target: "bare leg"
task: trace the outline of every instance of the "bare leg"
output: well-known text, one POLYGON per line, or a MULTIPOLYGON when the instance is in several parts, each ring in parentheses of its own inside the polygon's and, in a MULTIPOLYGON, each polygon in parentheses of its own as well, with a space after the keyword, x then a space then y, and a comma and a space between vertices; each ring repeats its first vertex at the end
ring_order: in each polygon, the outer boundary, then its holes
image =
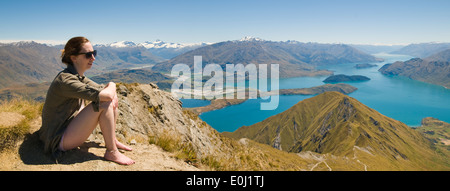
MULTIPOLYGON (((116 139, 116 145, 118 149, 122 149, 128 151, 132 151, 132 148, 125 145, 120 142, 116 139)), ((117 107, 114 111, 114 124, 117 124, 116 121, 117 123, 118 111, 117 107)))
POLYGON ((67 128, 64 134, 63 148, 66 150, 72 149, 81 145, 89 136, 97 125, 99 123, 105 142, 107 149, 105 153, 105 159, 116 162, 120 164, 128 165, 134 163, 134 161, 119 152, 116 143, 115 130, 114 109, 112 106, 111 102, 100 102, 100 112, 94 112, 92 104, 90 104, 83 109, 71 122, 67 128))

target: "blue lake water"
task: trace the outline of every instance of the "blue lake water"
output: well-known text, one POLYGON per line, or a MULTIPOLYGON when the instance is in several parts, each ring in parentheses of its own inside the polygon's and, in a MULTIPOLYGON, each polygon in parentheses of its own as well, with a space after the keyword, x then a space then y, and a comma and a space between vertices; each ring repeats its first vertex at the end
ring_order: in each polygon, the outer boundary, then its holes
MULTIPOLYGON (((355 98, 364 104, 391 118, 401 121, 410 126, 419 126, 421 121, 425 117, 434 117, 446 122, 450 122, 450 90, 440 86, 417 81, 402 77, 396 77, 386 76, 377 71, 383 64, 399 61, 405 61, 412 57, 404 55, 376 54, 376 57, 384 58, 385 62, 375 63, 378 67, 374 67, 362 69, 357 69, 354 67, 357 63, 342 64, 323 67, 322 68, 334 71, 335 74, 358 75, 363 75, 372 79, 369 81, 347 83, 359 89, 348 95, 355 98)), ((231 106, 218 110, 207 112, 200 115, 200 118, 220 132, 227 131, 233 131, 242 126, 247 126, 261 121, 271 116, 282 112, 291 107, 300 101, 314 96, 294 95, 280 97, 278 109, 268 111, 260 110, 260 103, 269 100, 251 99, 241 104, 231 106)), ((320 77, 303 77, 280 79, 279 84, 280 89, 303 88, 323 85, 323 81, 327 76, 320 77)), ((192 107, 197 106, 195 102, 187 103, 193 100, 184 100, 184 103, 192 107)), ((210 102, 204 101, 199 101, 198 106, 204 106, 210 102)))
POLYGON ((206 106, 210 104, 210 101, 209 100, 193 99, 180 99, 181 102, 182 100, 182 107, 185 108, 201 107, 206 106))

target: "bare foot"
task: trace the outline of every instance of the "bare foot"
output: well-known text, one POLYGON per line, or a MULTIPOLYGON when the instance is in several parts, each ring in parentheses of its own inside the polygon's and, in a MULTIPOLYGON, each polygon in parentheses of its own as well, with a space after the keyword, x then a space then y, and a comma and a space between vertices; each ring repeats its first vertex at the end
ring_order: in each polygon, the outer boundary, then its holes
POLYGON ((109 151, 107 150, 105 153, 104 158, 107 160, 115 162, 122 165, 130 165, 135 163, 136 162, 121 153, 117 150, 109 151))
POLYGON ((118 149, 120 149, 128 151, 132 151, 132 148, 127 146, 120 142, 116 140, 116 145, 118 149))

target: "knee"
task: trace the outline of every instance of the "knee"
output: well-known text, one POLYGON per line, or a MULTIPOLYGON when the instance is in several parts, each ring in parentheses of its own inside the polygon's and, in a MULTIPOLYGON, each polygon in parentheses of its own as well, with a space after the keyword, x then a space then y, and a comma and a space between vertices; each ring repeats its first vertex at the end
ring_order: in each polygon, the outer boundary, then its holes
POLYGON ((99 110, 101 111, 112 110, 116 109, 114 107, 114 105, 112 101, 103 101, 105 102, 100 102, 99 106, 99 110))

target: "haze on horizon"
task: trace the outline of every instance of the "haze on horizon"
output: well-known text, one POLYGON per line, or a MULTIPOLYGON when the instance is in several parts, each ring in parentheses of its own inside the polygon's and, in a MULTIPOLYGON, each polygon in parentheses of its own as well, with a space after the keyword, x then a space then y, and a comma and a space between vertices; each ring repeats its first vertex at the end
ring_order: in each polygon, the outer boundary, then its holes
POLYGON ((97 44, 106 44, 119 41, 132 41, 137 43, 159 39, 168 42, 182 43, 215 42, 240 39, 245 36, 254 36, 265 40, 278 41, 294 40, 304 42, 360 44, 389 45, 406 45, 412 43, 437 42, 450 42, 450 26, 448 22, 450 18, 450 1, 446 0, 423 1, 419 0, 369 0, 365 1, 349 0, 336 1, 332 0, 304 1, 290 1, 286 0, 274 1, 263 0, 257 1, 210 1, 202 0, 193 2, 169 0, 165 1, 79 1, 75 4, 71 2, 50 0, 45 2, 22 0, 15 1, 1 1, 0 24, 3 28, 0 32, 0 42, 8 42, 26 40, 33 40, 37 42, 55 44, 62 44, 74 36, 85 36, 97 44))

